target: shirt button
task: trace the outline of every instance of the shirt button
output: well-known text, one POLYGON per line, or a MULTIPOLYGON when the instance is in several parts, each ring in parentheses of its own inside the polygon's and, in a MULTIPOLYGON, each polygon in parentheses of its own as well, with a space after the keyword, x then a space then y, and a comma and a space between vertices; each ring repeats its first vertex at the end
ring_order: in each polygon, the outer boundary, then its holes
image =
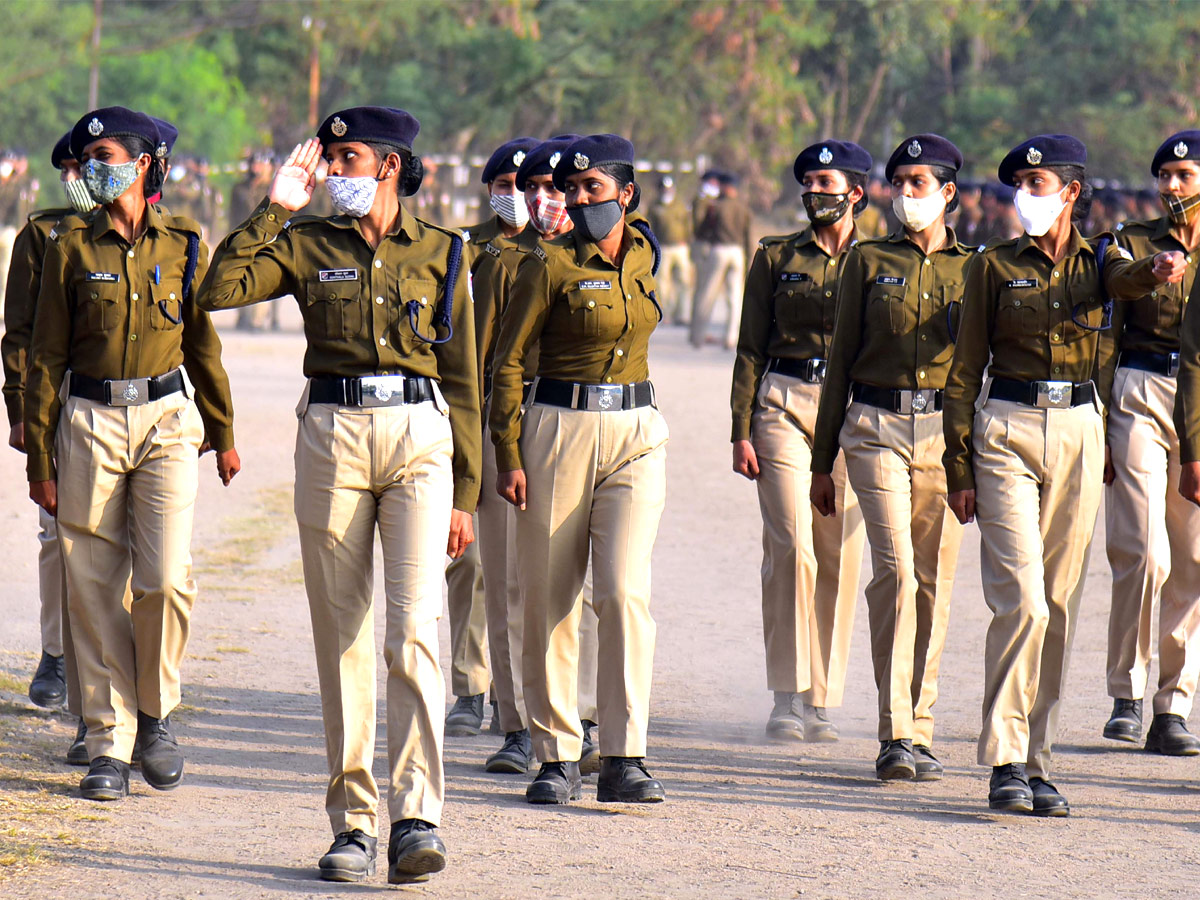
POLYGON ((922 294, 922 299, 926 300, 930 299, 930 293, 926 292, 922 294))
POLYGON ((925 258, 923 262, 923 264, 927 266, 932 264, 930 259, 929 258, 925 258))
POLYGON ((1060 303, 1056 301, 1052 303, 1052 308, 1056 309, 1060 308, 1060 303))
POLYGON ((837 265, 837 261, 833 259, 832 260, 831 258, 828 262, 828 266, 832 267, 837 265))
POLYGON ((793 290, 788 290, 786 295, 790 297, 795 295, 793 290))
POLYGON ((135 254, 134 250, 130 249, 127 253, 127 257, 129 258, 133 258, 135 254))
POLYGON ((1053 272, 1053 277, 1057 278, 1060 276, 1060 272, 1056 270, 1056 271, 1053 272))
POLYGON ((422 306, 426 306, 428 303, 427 297, 426 296, 422 296, 420 302, 422 306))
POLYGON ((385 338, 380 338, 378 343, 382 346, 386 346, 386 342, 385 338))
POLYGON ((1057 374, 1061 372, 1061 367, 1057 366, 1053 370, 1055 374, 1057 374))
POLYGON ((626 300, 630 300, 632 299, 632 295, 628 293, 626 295, 626 300))
POLYGON ((272 213, 268 213, 267 217, 269 221, 276 221, 276 215, 272 213))
POLYGON ((596 306, 596 302, 593 300, 589 300, 587 306, 588 304, 588 308, 593 308, 596 306))
POLYGON ((918 378, 920 379, 924 379, 926 378, 926 374, 925 370, 922 370, 918 372, 918 378))
POLYGON ((605 379, 606 384, 607 383, 612 383, 613 379, 611 376, 607 376, 605 379))
POLYGON ((1058 342, 1062 340, 1061 336, 1057 333, 1051 334, 1051 340, 1054 342, 1058 342))
POLYGON ((923 334, 922 334, 920 338, 923 341, 927 341, 928 337, 927 335, 923 334))
POLYGON ((624 353, 623 349, 618 348, 616 351, 616 356, 619 357, 623 357, 624 353))
POLYGON ((91 300, 92 299, 98 299, 98 293, 94 291, 90 293, 91 300))
POLYGON ((1020 307, 1022 305, 1022 301, 1018 300, 1015 300, 1013 306, 1014 304, 1014 308, 1020 307))
POLYGON ((1151 294, 1152 299, 1153 298, 1157 298, 1159 292, 1155 291, 1154 290, 1151 294))
POLYGON ((1189 264, 1193 263, 1193 258, 1189 255, 1185 257, 1185 261, 1189 264))
POLYGON ((168 297, 171 301, 176 299, 176 295, 174 292, 170 292, 168 297))
POLYGON ((383 304, 385 299, 381 297, 377 297, 376 299, 376 303, 379 304, 383 304))
POLYGON ((829 298, 833 296, 833 292, 831 291, 826 291, 825 294, 826 298, 829 298))
POLYGON ((135 301, 139 300, 139 295, 136 291, 131 294, 131 300, 135 301))
POLYGON ((132 341, 136 341, 138 336, 134 333, 135 334, 131 334, 129 340, 132 341))
POLYGON ((374 267, 378 269, 382 267, 382 263, 381 260, 375 260, 374 263, 374 267))

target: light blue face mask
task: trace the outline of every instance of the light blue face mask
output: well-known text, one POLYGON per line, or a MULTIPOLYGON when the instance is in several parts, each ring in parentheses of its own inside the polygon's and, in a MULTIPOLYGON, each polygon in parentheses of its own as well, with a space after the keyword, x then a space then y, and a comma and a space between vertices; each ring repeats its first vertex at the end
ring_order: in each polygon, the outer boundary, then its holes
POLYGON ((83 175, 89 191, 98 203, 105 205, 110 204, 128 190, 138 178, 137 160, 114 165, 91 159, 86 162, 83 168, 83 175))
POLYGON ((356 218, 366 215, 372 207, 379 183, 378 179, 372 176, 352 177, 330 176, 326 178, 326 186, 333 208, 337 213, 356 218))

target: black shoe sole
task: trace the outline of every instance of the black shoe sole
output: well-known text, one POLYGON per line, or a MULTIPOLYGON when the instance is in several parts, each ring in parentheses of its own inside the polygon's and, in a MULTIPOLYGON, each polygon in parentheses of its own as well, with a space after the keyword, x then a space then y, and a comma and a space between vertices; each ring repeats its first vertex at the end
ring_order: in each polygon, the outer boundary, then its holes
POLYGON ((917 782, 929 782, 943 780, 944 770, 939 769, 923 772, 919 770, 915 772, 914 779, 917 782))
POLYGON ((1148 752, 1171 757, 1184 757, 1200 755, 1200 747, 1193 746, 1179 749, 1165 747, 1160 743, 1147 741, 1144 750, 1148 752))
POLYGON ((323 881, 338 883, 358 883, 369 877, 374 876, 376 872, 376 863, 372 861, 365 872, 359 872, 354 870, 338 868, 319 868, 319 878, 323 881))
POLYGON ((1000 799, 995 799, 989 798, 989 809, 997 811, 1029 814, 1033 812, 1033 800, 1024 798, 1000 799))
POLYGON ((915 780, 916 776, 915 767, 903 764, 894 764, 882 769, 876 767, 876 776, 879 781, 886 781, 915 780))
POLYGON ((766 737, 771 741, 777 743, 784 743, 803 742, 806 736, 804 728, 782 723, 774 725, 769 723, 765 730, 766 737))
POLYGON ((1128 743, 1139 743, 1141 740, 1141 730, 1140 728, 1135 731, 1127 728, 1113 728, 1106 724, 1102 733, 1104 738, 1114 741, 1128 743))
POLYGON ((104 802, 116 801, 129 796, 130 792, 129 786, 127 783, 123 789, 101 788, 85 789, 81 787, 80 790, 82 798, 88 800, 104 802))
POLYGON ((839 733, 836 727, 831 726, 827 727, 806 726, 804 740, 810 743, 833 743, 838 741, 840 737, 839 733))
POLYGON ((446 866, 446 855, 440 850, 431 847, 416 849, 388 867, 388 884, 403 884, 424 882, 433 874, 444 870, 446 866))
POLYGON ((665 792, 653 791, 622 792, 614 790, 598 788, 596 801, 603 803, 659 803, 665 801, 665 792))
POLYGON ((1070 813, 1069 805, 1044 808, 1040 809, 1035 806, 1032 810, 1032 814, 1037 817, 1068 817, 1070 813))
POLYGON ((526 792, 526 799, 528 803, 536 805, 564 805, 572 801, 581 800, 583 796, 582 785, 571 788, 566 798, 556 792, 526 792))
POLYGON ((488 759, 485 764, 484 771, 489 773, 500 774, 526 774, 529 769, 529 762, 523 764, 518 760, 512 757, 501 757, 493 756, 488 759))

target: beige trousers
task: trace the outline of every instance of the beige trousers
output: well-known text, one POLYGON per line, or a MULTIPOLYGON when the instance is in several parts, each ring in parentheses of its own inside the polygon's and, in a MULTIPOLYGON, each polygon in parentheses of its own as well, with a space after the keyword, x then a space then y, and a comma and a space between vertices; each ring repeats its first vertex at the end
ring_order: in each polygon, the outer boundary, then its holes
MULTIPOLYGON (((67 691, 66 706, 69 712, 76 716, 82 716, 82 709, 76 660, 71 635, 66 590, 66 578, 55 518, 39 508, 39 590, 41 609, 41 627, 42 649, 51 655, 64 657, 65 678, 67 691)), ((131 601, 127 585, 123 605, 128 611, 131 601)))
POLYGON ((698 347, 704 345, 716 301, 720 296, 728 307, 729 313, 724 341, 727 349, 736 346, 740 323, 746 264, 745 251, 741 246, 733 244, 712 244, 701 258, 698 266, 697 285, 692 311, 690 334, 691 343, 698 347))
POLYGON ((1104 449, 1102 417, 1092 404, 1068 409, 1038 409, 1014 402, 989 399, 975 415, 973 443, 977 518, 981 539, 981 573, 985 599, 993 614, 986 636, 983 725, 978 744, 978 763, 991 766, 1026 762, 1029 776, 1048 777, 1071 645, 1101 493, 1104 449))
POLYGON ((932 710, 938 695, 937 677, 948 626, 955 566, 963 531, 946 503, 946 479, 942 461, 944 445, 941 413, 903 415, 854 401, 849 407, 840 437, 850 483, 858 497, 872 559, 872 578, 865 590, 870 626, 874 673, 879 695, 879 740, 906 739, 931 747, 934 724, 932 710))
POLYGON ((664 319, 677 324, 689 323, 695 282, 695 274, 689 245, 685 243, 664 245, 661 248, 661 261, 656 279, 661 295, 660 301, 664 314, 664 319))
POLYGON ((597 706, 601 756, 645 757, 656 626, 650 614, 652 550, 665 501, 667 425, 655 407, 609 412, 579 411, 534 404, 524 413, 521 447, 527 482, 527 509, 516 515, 517 547, 525 626, 523 656, 524 697, 534 749, 540 762, 579 760, 583 732, 577 696, 582 591, 590 554, 594 581, 593 601, 598 620, 597 706))
POLYGON ((829 518, 816 514, 809 500, 813 432, 822 387, 788 376, 768 373, 762 381, 752 422, 752 441, 761 471, 756 483, 763 522, 762 607, 768 690, 805 693, 805 702, 817 707, 838 707, 842 701, 864 540, 862 517, 854 491, 847 486, 845 463, 840 456, 834 468, 838 516, 829 518))
POLYGON ((439 662, 438 623, 442 607, 441 584, 453 500, 452 439, 446 404, 439 394, 436 402, 364 409, 312 403, 302 412, 297 435, 295 507, 314 638, 330 777, 325 806, 335 834, 357 828, 376 837, 379 791, 372 773, 376 728, 376 654, 374 620, 374 535, 378 528, 384 561, 386 694, 390 821, 417 817, 438 826, 445 797, 442 759, 444 682, 439 662))
POLYGON ((1176 388, 1175 378, 1123 367, 1117 369, 1108 419, 1107 440, 1117 478, 1106 493, 1106 538, 1113 583, 1108 640, 1107 687, 1112 698, 1143 699, 1147 686, 1153 618, 1159 617, 1159 683, 1153 699, 1153 713, 1189 716, 1200 670, 1200 510, 1177 493, 1180 472, 1179 445, 1172 418, 1176 388))
POLYGON ((75 654, 89 757, 108 756, 129 762, 136 736, 138 711, 159 719, 169 714, 180 701, 180 675, 197 588, 192 576, 190 548, 203 426, 194 403, 181 392, 143 406, 112 407, 79 398, 69 398, 62 409, 56 442, 59 504, 57 522, 65 572, 71 641, 75 654))
MULTIPOLYGON (((451 690, 455 697, 466 697, 486 693, 491 682, 488 661, 488 640, 482 563, 478 543, 471 543, 461 557, 449 561, 446 567, 447 600, 451 645, 451 690)), ((474 524, 477 531, 479 520, 477 515, 474 524)))

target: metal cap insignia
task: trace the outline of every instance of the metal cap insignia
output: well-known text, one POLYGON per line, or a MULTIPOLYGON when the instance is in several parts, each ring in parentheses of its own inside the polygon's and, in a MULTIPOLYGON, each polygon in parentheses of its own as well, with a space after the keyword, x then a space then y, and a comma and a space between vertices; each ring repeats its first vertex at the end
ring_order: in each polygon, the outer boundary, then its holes
POLYGON ((914 159, 920 157, 923 151, 921 144, 915 138, 909 145, 907 149, 908 155, 914 159))
POLYGON ((590 161, 589 157, 582 153, 576 153, 573 160, 574 165, 579 171, 586 170, 590 165, 590 161))
POLYGON ((122 395, 125 400, 131 402, 137 400, 139 396, 138 388, 133 384, 128 384, 123 390, 122 395))
POLYGON ((832 153, 827 146, 822 148, 818 156, 819 162, 826 165, 830 164, 834 158, 832 153))
POLYGON ((513 164, 519 167, 522 164, 526 157, 525 151, 520 150, 513 154, 512 160, 513 164))
POLYGON ((94 117, 93 118, 87 127, 88 132, 94 137, 96 137, 102 134, 104 130, 104 125, 98 118, 94 117))
POLYGON ((348 128, 345 122, 339 117, 335 116, 330 127, 331 132, 334 136, 341 137, 347 133, 348 128))
POLYGON ((552 169, 557 167, 558 164, 561 159, 562 153, 560 152, 554 152, 549 159, 549 164, 552 169))
POLYGON ((1173 147, 1173 153, 1177 158, 1182 159, 1186 157, 1189 151, 1188 145, 1182 141, 1180 141, 1173 147))
POLYGON ((1035 166, 1040 164, 1043 158, 1043 154, 1036 147, 1031 147, 1027 150, 1026 159, 1029 164, 1035 166))
POLYGON ((156 148, 154 154, 157 159, 162 159, 166 157, 168 150, 166 142, 160 142, 156 148))

